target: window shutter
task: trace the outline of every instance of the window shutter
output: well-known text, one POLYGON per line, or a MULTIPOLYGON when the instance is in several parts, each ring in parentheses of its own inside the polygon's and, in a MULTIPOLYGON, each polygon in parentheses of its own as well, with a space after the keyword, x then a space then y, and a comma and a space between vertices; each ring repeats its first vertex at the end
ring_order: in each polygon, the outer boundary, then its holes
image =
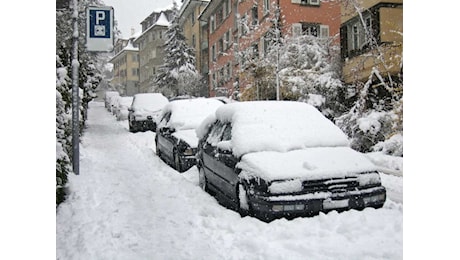
POLYGON ((291 0, 291 3, 298 4, 302 3, 301 2, 301 0, 291 0))
POLYGON ((292 26, 292 35, 295 36, 300 36, 302 33, 302 27, 301 23, 293 23, 292 26))
POLYGON ((329 37, 329 26, 327 25, 320 25, 320 37, 323 38, 329 37))

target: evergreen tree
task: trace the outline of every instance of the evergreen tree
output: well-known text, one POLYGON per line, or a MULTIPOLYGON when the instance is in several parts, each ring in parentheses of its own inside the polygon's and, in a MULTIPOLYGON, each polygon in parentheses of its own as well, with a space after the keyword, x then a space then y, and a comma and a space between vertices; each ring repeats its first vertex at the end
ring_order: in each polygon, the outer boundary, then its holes
POLYGON ((155 79, 153 90, 155 92, 160 92, 169 97, 184 95, 197 96, 202 92, 202 88, 206 87, 199 83, 201 78, 195 66, 196 62, 195 53, 194 49, 187 44, 182 29, 179 24, 179 13, 177 3, 173 1, 173 19, 166 33, 165 52, 164 64, 159 68, 159 72, 155 79))
MULTIPOLYGON (((72 17, 73 7, 72 1, 68 1, 69 5, 65 4, 56 5, 61 8, 56 9, 56 203, 57 205, 65 199, 65 188, 67 181, 67 175, 72 172, 71 162, 72 154, 71 130, 72 88, 72 83, 69 75, 72 70, 71 64, 72 54, 73 21, 72 17)), ((99 70, 95 65, 98 59, 98 54, 94 53, 89 53, 85 48, 85 38, 86 24, 85 11, 87 6, 102 6, 102 2, 98 0, 78 0, 78 13, 79 37, 78 52, 80 66, 79 71, 79 86, 80 110, 79 123, 80 127, 79 131, 82 132, 87 118, 88 103, 95 97, 95 91, 101 80, 102 76, 99 70)))

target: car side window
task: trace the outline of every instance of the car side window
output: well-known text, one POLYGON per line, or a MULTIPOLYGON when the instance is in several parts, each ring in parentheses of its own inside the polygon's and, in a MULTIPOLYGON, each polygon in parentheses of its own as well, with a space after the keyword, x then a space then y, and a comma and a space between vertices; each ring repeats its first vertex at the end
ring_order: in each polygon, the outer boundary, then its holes
POLYGON ((224 127, 225 127, 222 135, 221 141, 230 141, 231 139, 231 132, 232 128, 230 123, 226 123, 224 127))
POLYGON ((160 125, 161 124, 164 126, 166 126, 167 122, 169 122, 171 116, 171 112, 169 112, 165 114, 164 115, 160 121, 160 125))
POLYGON ((223 133, 225 129, 225 124, 219 121, 216 121, 213 125, 208 137, 207 136, 206 142, 211 145, 214 146, 218 145, 217 144, 221 139, 223 133))

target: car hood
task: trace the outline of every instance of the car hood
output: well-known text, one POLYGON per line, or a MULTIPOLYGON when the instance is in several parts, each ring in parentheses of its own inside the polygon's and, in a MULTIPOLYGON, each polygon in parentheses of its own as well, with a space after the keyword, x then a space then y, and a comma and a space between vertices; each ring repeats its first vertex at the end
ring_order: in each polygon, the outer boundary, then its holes
POLYGON ((362 154, 348 147, 320 147, 318 148, 311 148, 286 152, 260 152, 250 153, 242 156, 241 160, 236 166, 242 170, 241 177, 246 178, 261 178, 268 182, 275 180, 287 180, 291 179, 310 180, 314 180, 332 178, 341 178, 347 176, 355 176, 360 173, 374 171, 378 168, 362 154))
POLYGON ((185 142, 192 148, 197 148, 198 144, 198 138, 196 135, 195 129, 189 129, 185 130, 179 130, 171 134, 179 140, 181 140, 185 142))
POLYGON ((139 116, 146 116, 150 115, 156 117, 161 113, 161 110, 151 110, 143 108, 136 108, 134 112, 134 115, 139 116))

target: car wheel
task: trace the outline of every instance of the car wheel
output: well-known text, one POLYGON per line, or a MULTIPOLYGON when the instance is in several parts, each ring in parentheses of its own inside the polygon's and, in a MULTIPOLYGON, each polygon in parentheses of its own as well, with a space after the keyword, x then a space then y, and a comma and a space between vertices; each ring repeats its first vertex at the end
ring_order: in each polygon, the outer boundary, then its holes
POLYGON ((173 152, 174 162, 174 167, 177 171, 182 172, 183 172, 183 171, 179 155, 176 149, 175 148, 173 152))
POLYGON ((251 214, 251 208, 249 203, 248 194, 246 188, 242 183, 238 183, 237 188, 237 200, 238 212, 239 212, 241 216, 246 216, 251 214))
POLYGON ((199 187, 205 191, 208 191, 207 184, 206 175, 205 177, 204 169, 203 167, 199 167, 199 187))

